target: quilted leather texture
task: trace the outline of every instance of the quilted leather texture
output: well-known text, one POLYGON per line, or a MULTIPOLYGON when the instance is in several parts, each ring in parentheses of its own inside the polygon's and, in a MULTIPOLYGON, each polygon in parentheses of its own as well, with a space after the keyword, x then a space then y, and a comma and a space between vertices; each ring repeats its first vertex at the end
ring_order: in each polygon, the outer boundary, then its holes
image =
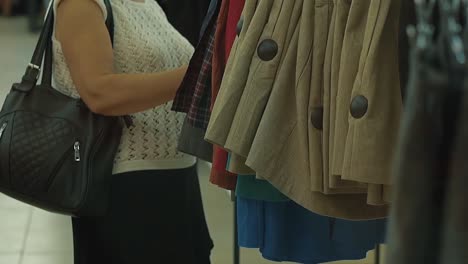
POLYGON ((61 119, 47 118, 36 113, 24 112, 17 112, 14 118, 10 152, 10 177, 15 186, 20 187, 24 190, 35 191, 45 191, 48 187, 47 185, 54 175, 50 175, 51 171, 41 174, 41 170, 45 167, 54 167, 61 164, 47 164, 46 161, 58 163, 58 159, 54 161, 50 160, 50 155, 58 151, 62 151, 73 146, 74 140, 73 127, 66 121, 61 119))

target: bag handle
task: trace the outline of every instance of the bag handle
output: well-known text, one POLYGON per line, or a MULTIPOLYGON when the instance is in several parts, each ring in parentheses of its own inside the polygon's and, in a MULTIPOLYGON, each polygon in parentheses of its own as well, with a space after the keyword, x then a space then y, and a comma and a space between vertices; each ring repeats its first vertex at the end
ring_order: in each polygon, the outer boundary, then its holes
POLYGON ((20 84, 13 87, 13 89, 18 90, 22 92, 28 92, 34 88, 37 84, 38 79, 41 72, 41 65, 44 55, 46 49, 48 44, 52 37, 53 27, 53 15, 50 6, 48 12, 37 43, 31 60, 23 76, 20 84))
POLYGON ((106 7, 107 14, 106 23, 107 28, 110 36, 112 45, 114 44, 114 19, 112 7, 110 1, 111 0, 103 0, 106 7))
MULTIPOLYGON (((54 14, 52 6, 54 0, 51 1, 44 24, 43 26, 34 52, 31 61, 28 66, 20 84, 13 87, 13 89, 25 92, 31 91, 37 84, 38 79, 41 72, 40 64, 44 58, 43 75, 40 83, 46 87, 52 87, 52 75, 53 53, 53 45, 52 40, 54 25, 54 14)), ((105 4, 107 13, 106 24, 110 37, 112 45, 114 44, 114 20, 112 8, 109 0, 103 0, 105 4)), ((133 121, 129 115, 121 117, 123 120, 127 127, 133 126, 133 121)), ((80 99, 80 102, 85 106, 86 104, 80 99)))

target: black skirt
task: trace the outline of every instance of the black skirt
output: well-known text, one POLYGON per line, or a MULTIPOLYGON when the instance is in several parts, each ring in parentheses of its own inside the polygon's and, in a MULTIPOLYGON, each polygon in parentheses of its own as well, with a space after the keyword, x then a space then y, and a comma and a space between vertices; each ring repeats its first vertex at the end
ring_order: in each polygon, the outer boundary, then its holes
POLYGON ((133 264, 137 263, 210 264, 210 253, 213 246, 206 223, 196 167, 187 169, 152 171, 139 171, 114 175, 112 189, 110 210, 106 216, 91 218, 73 218, 73 224, 75 264, 133 264))

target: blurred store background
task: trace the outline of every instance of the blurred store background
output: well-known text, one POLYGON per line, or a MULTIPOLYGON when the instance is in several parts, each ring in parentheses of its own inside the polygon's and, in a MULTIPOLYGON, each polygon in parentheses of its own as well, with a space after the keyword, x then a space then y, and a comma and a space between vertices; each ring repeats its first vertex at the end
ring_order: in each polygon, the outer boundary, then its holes
POLYGON ((27 29, 31 32, 36 32, 40 30, 42 18, 45 11, 49 2, 48 0, 0 0, 0 5, 1 15, 4 17, 8 17, 27 16, 27 29))

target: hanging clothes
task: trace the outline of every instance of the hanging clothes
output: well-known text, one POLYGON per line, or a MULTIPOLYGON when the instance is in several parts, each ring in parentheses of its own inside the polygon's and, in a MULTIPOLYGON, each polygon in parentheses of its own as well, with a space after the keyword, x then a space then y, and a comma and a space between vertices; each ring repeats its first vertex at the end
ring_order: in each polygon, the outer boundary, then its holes
POLYGON ((228 63, 222 86, 214 107, 211 122, 218 124, 207 131, 207 139, 223 147, 232 152, 247 156, 252 138, 255 133, 254 128, 258 127, 258 123, 274 82, 274 75, 282 57, 279 49, 284 47, 271 39, 274 33, 279 34, 277 37, 288 44, 286 39, 287 31, 289 24, 288 20, 292 16, 294 20, 292 24, 296 24, 302 1, 296 6, 296 1, 252 1, 247 3, 244 12, 243 27, 232 51, 235 55, 240 51, 244 56, 231 56, 228 63), (255 55, 257 44, 263 56, 268 59, 273 70, 269 70, 269 64, 264 63, 260 57, 255 55), (240 132, 234 122, 246 123, 240 132), (262 73, 265 78, 253 78, 262 73), (252 101, 258 98, 258 103, 251 105, 252 101), (231 71, 228 67, 235 67, 237 71, 231 71), (242 144, 242 146, 229 146, 236 144, 242 144), (252 82, 258 82, 252 85, 248 85, 252 82), (245 110, 251 110, 247 115, 245 110), (253 130, 247 130, 252 125, 253 130), (242 96, 246 89, 246 96, 242 96), (224 88, 229 83, 229 88, 224 88), (283 10, 283 2, 286 5, 283 10), (248 39, 242 37, 248 35, 248 39), (255 90, 258 94, 252 94, 255 90), (279 29, 275 31, 277 25, 279 29), (245 29, 250 29, 247 33, 245 29))
POLYGON ((200 128, 195 127, 188 122, 188 118, 186 118, 182 126, 181 133, 179 139, 178 146, 178 150, 184 153, 189 154, 196 157, 208 162, 211 162, 213 157, 213 145, 208 142, 204 141, 205 130, 200 128))
POLYGON ((226 170, 226 166, 228 158, 228 153, 220 147, 214 146, 213 151, 213 162, 212 169, 210 173, 210 182, 220 187, 228 190, 235 191, 237 183, 237 174, 232 173, 226 170))
POLYGON ((169 21, 182 35, 188 39, 193 46, 196 46, 198 42, 200 37, 200 33, 204 19, 208 10, 208 7, 210 3, 210 0, 199 0, 195 1, 191 0, 158 0, 161 6, 163 7, 169 21))
POLYGON ((366 253, 376 245, 384 242, 386 220, 376 220, 359 222, 340 220, 314 214, 302 207, 291 201, 265 180, 259 180, 253 175, 239 175, 236 190, 239 246, 249 248, 258 248, 262 254, 264 258, 274 261, 291 261, 308 264, 347 259, 361 259, 365 257, 366 253))
POLYGON ((213 0, 210 4, 207 16, 203 22, 201 37, 194 54, 191 60, 186 74, 178 90, 174 100, 172 110, 179 112, 187 113, 182 129, 178 145, 179 151, 189 154, 210 162, 212 161, 213 153, 213 146, 204 140, 204 136, 211 113, 211 77, 214 40, 216 29, 216 20, 219 9, 219 1, 213 0))
MULTIPOLYGON (((267 181, 257 178, 256 175, 242 174, 238 174, 237 180, 236 193, 237 196, 249 199, 271 202, 278 202, 289 201, 290 199, 279 191, 272 185, 267 181)), ((229 169, 232 162, 232 154, 229 154, 227 164, 227 170, 233 172, 229 169)))
MULTIPOLYGON (((213 51, 214 37, 216 30, 216 25, 217 11, 214 11, 212 15, 206 18, 207 22, 206 30, 203 34, 191 60, 186 74, 178 90, 174 100, 172 110, 179 112, 184 112, 188 114, 188 120, 193 126, 205 129, 210 118, 211 88, 211 78, 213 51)), ((211 7, 218 10, 218 0, 212 0, 215 4, 211 7)))
POLYGON ((256 178, 256 175, 239 175, 236 190, 236 195, 244 198, 262 201, 271 202, 280 202, 289 201, 290 199, 286 196, 280 192, 272 185, 268 181, 259 179, 256 178))
POLYGON ((202 24, 201 36, 194 55, 191 61, 187 72, 174 100, 173 107, 174 111, 187 113, 187 117, 184 122, 178 148, 181 151, 213 163, 210 179, 212 183, 229 190, 235 190, 237 180, 236 175, 226 171, 227 152, 203 140, 207 124, 211 114, 211 107, 216 98, 229 53, 236 34, 237 21, 239 20, 245 0, 228 1, 212 0, 205 18, 202 24))
MULTIPOLYGON (((332 167, 334 148, 335 124, 337 108, 337 96, 339 81, 343 81, 343 76, 339 79, 340 69, 349 74, 351 78, 357 76, 347 56, 359 57, 362 46, 362 35, 358 32, 364 30, 368 11, 368 2, 357 4, 353 1, 353 9, 349 1, 333 1, 333 6, 323 7, 317 10, 317 20, 321 26, 320 31, 326 32, 324 41, 320 35, 324 33, 317 31, 316 38, 317 45, 322 42, 326 43, 320 50, 320 57, 313 60, 318 60, 312 67, 313 72, 311 77, 314 87, 321 87, 311 91, 311 109, 312 131, 309 135, 310 142, 321 142, 319 149, 310 143, 311 149, 318 151, 324 160, 314 158, 317 154, 311 154, 311 167, 318 167, 323 168, 323 177, 313 177, 317 180, 311 189, 328 194, 351 193, 364 194, 368 191, 364 183, 341 180, 340 174, 332 173, 332 167), (349 36, 351 33, 354 37, 354 42, 347 43, 345 36, 349 36), (320 63, 324 63, 324 75, 320 76, 320 63), (343 58, 341 55, 343 50, 343 58), (316 118, 320 118, 320 122, 316 118)), ((356 61, 351 61, 356 65, 356 61)))
MULTIPOLYGON (((276 71, 271 69, 277 69, 284 59, 285 52, 283 52, 283 48, 295 47, 294 40, 297 44, 297 33, 294 34, 301 14, 302 4, 302 0, 294 1, 268 1, 272 4, 270 14, 278 13, 274 17, 266 15, 266 19, 275 18, 266 22, 264 32, 258 31, 263 35, 258 35, 259 40, 251 43, 256 46, 259 42, 258 50, 261 51, 258 56, 246 57, 250 62, 253 71, 248 70, 247 81, 244 85, 239 82, 239 88, 233 87, 230 90, 234 91, 232 103, 236 103, 233 119, 225 119, 228 112, 222 113, 221 118, 232 124, 229 130, 225 141, 223 147, 229 151, 247 157, 254 139, 264 110, 269 98, 271 91, 276 80, 276 71), (235 96, 240 96, 239 101, 235 101, 235 96), (256 78, 256 75, 261 75, 263 78, 256 78), (285 26, 285 30, 277 29, 285 26), (266 59, 269 63, 261 63, 266 59)), ((239 78, 239 76, 231 75, 225 75, 225 78, 239 78)), ((243 34, 251 34, 251 32, 241 32, 241 39, 243 34)), ((218 97, 222 104, 222 100, 227 97, 218 97)), ((244 21, 245 25, 249 25, 249 21, 244 21)), ((214 120, 220 116, 214 116, 214 120)))
MULTIPOLYGON (((347 131, 342 172, 341 177, 346 180, 368 183, 368 204, 382 204, 390 201, 391 169, 400 121, 402 106, 402 98, 399 84, 398 55, 399 14, 401 1, 372 1, 369 8, 368 23, 364 37, 364 42, 358 72, 349 99, 346 103, 351 102, 348 117, 349 123, 347 128, 343 126, 342 131, 347 131)), ((338 132, 342 128, 336 128, 338 132)), ((338 103, 337 106, 343 105, 338 103)))
POLYGON ((256 179, 255 175, 239 175, 236 190, 239 246, 247 248, 258 248, 264 258, 274 261, 291 261, 301 263, 312 264, 345 259, 361 259, 365 257, 367 251, 371 250, 377 243, 383 243, 385 234, 385 220, 376 220, 360 222, 345 221, 314 214, 302 207, 291 201, 265 180, 256 179))
POLYGON ((214 105, 206 136, 207 140, 228 150, 234 155, 245 159, 245 167, 256 173, 257 177, 266 179, 287 196, 313 212, 324 215, 356 220, 382 218, 387 215, 390 163, 399 123, 401 107, 401 98, 398 75, 398 29, 400 1, 375 0, 368 3, 325 0, 307 1, 274 1, 261 0, 246 3, 239 38, 235 41, 218 96, 214 105), (332 81, 331 77, 346 73, 346 67, 340 65, 344 57, 351 63, 348 53, 356 53, 354 79, 332 81), (337 116, 341 113, 346 113, 347 120, 343 123, 330 122, 330 114, 337 116), (340 155, 344 158, 339 170, 334 170, 334 157, 340 155), (340 96, 340 92, 350 93, 348 102, 345 96, 340 96), (336 144, 337 138, 345 139, 343 144, 336 144), (356 29, 362 34, 352 34, 356 29), (357 40, 351 41, 352 36, 356 36, 357 40), (340 81, 346 89, 340 87, 340 81))
POLYGON ((466 104, 467 95, 466 61, 459 62, 460 53, 464 61, 468 45, 464 42, 465 50, 453 50, 452 43, 463 43, 462 38, 453 23, 458 23, 459 10, 450 10, 454 13, 444 13, 452 7, 447 4, 437 12, 438 7, 422 1, 412 8, 418 10, 418 20, 410 38, 411 49, 409 78, 405 103, 405 110, 396 162, 394 199, 389 226, 388 263, 460 264, 466 263, 467 257, 468 237, 465 231, 467 218, 466 213, 466 140, 467 132, 465 123, 467 111, 466 104), (431 31, 421 30, 433 26, 431 31))
MULTIPOLYGON (((450 174, 448 180, 444 207, 445 209, 442 240, 442 246, 439 261, 439 263, 462 264, 466 263, 468 259, 468 234, 466 231, 466 223, 468 223, 468 195, 466 191, 466 186, 468 186, 468 178, 467 174, 468 170, 468 123, 465 121, 468 120, 468 80, 465 76, 464 84, 459 87, 463 87, 463 96, 462 105, 460 109, 459 125, 455 135, 453 146, 454 146, 450 168, 450 174)), ((458 95, 456 93, 451 98, 458 95)), ((452 103, 451 99, 449 102, 452 103)))
POLYGON ((243 157, 234 153, 229 153, 229 158, 228 171, 238 174, 249 175, 255 175, 255 171, 252 170, 252 169, 245 165, 246 159, 243 157))
POLYGON ((305 209, 292 201, 286 202, 267 202, 237 197, 237 203, 238 209, 237 213, 239 228, 239 246, 247 248, 259 248, 264 258, 274 261, 288 261, 309 264, 314 264, 345 259, 349 260, 366 258, 366 252, 374 248, 376 244, 384 242, 386 220, 356 221, 346 221, 317 215, 305 209))
MULTIPOLYGON (((444 95, 448 82, 447 76, 439 72, 436 65, 431 62, 433 58, 429 58, 428 61, 416 61, 417 57, 423 56, 412 53, 411 72, 408 88, 408 92, 400 142, 400 149, 397 156, 396 184, 397 188, 394 194, 392 216, 389 226, 389 263, 397 263, 401 264, 410 263, 414 264, 419 263, 438 263, 440 236, 440 230, 443 200, 431 197, 443 197, 444 187, 443 178, 439 176, 443 169, 438 161, 446 159, 445 154, 441 150, 443 143, 442 136, 444 132, 442 116, 442 106, 444 95)), ((427 55, 432 56, 433 51, 427 50, 427 55)))
MULTIPOLYGON (((215 41, 213 61, 212 84, 212 97, 211 108, 213 106, 218 94, 224 74, 226 64, 231 51, 232 46, 236 37, 240 32, 243 21, 241 14, 245 4, 245 0, 223 0, 220 13, 218 19, 218 24, 217 31, 215 35, 215 41)), ((210 182, 226 189, 232 190, 236 190, 237 179, 236 174, 228 172, 226 168, 228 157, 228 152, 216 145, 213 146, 213 165, 210 176, 210 182)))
POLYGON ((407 33, 407 29, 408 25, 412 25, 416 24, 416 16, 415 5, 414 1, 403 1, 400 10, 400 19, 399 42, 399 70, 401 91, 403 99, 406 98, 406 88, 408 84, 409 72, 410 55, 409 53, 410 49, 409 42, 409 38, 407 33))

